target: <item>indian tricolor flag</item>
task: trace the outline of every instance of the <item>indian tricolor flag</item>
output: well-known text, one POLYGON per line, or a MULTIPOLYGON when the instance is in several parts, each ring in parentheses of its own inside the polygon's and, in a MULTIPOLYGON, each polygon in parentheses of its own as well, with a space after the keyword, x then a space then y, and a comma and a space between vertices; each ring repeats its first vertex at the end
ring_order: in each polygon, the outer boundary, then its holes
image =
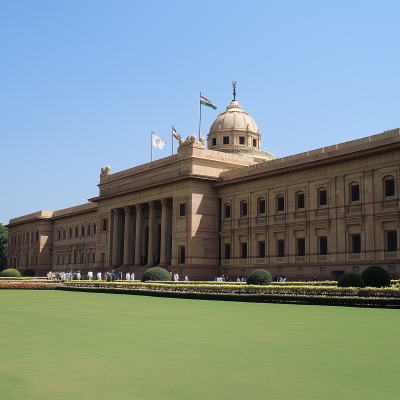
POLYGON ((204 97, 200 95, 200 104, 213 108, 215 110, 218 108, 210 101, 204 97))

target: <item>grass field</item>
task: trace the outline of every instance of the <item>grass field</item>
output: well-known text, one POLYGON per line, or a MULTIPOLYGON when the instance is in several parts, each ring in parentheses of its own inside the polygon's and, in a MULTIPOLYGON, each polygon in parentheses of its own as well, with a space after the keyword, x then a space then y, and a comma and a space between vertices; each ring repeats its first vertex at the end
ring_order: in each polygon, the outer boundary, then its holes
POLYGON ((1 290, 0 298, 0 399, 400 399, 400 310, 245 303, 175 299, 123 295, 50 291, 1 290))

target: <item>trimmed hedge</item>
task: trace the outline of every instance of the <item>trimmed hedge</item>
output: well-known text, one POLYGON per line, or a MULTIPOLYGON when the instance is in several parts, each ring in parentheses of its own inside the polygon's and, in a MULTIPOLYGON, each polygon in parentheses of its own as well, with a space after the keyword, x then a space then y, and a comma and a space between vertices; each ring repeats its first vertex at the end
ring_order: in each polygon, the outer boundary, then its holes
POLYGON ((22 274, 24 275, 22 276, 29 277, 34 277, 35 275, 35 270, 31 269, 28 269, 24 270, 22 274))
POLYGON ((257 269, 250 273, 247 280, 247 284, 250 285, 269 285, 271 282, 271 276, 269 272, 262 269, 257 269))
POLYGON ((143 282, 152 281, 171 281, 171 279, 170 275, 168 271, 160 267, 154 267, 146 270, 144 273, 141 281, 143 282))
POLYGON ((376 288, 372 287, 360 288, 346 288, 327 286, 321 286, 317 287, 309 286, 284 286, 270 285, 266 286, 246 285, 208 285, 204 284, 196 285, 176 285, 172 283, 144 283, 136 281, 132 282, 122 281, 110 283, 102 281, 73 281, 71 282, 65 282, 64 285, 70 287, 105 288, 128 289, 149 290, 154 291, 196 293, 227 293, 235 295, 250 294, 267 294, 305 296, 352 297, 379 298, 400 298, 400 289, 395 287, 391 288, 376 288))
POLYGON ((137 290, 133 289, 127 290, 123 290, 112 288, 92 288, 74 287, 60 286, 55 288, 56 290, 75 291, 95 293, 108 293, 119 294, 138 295, 160 297, 179 298, 209 300, 227 301, 248 302, 271 303, 305 304, 312 305, 350 306, 363 307, 385 307, 400 308, 400 298, 392 299, 361 298, 355 297, 329 297, 307 296, 302 297, 296 296, 291 296, 267 294, 254 295, 246 294, 241 295, 214 293, 172 292, 168 292, 145 290, 137 290))
POLYGON ((6 269, 1 272, 0 273, 0 277, 13 277, 20 278, 21 276, 19 271, 15 269, 6 269))
POLYGON ((358 275, 354 273, 344 273, 346 274, 342 275, 338 281, 338 287, 354 287, 361 288, 365 287, 365 285, 363 279, 358 275))
MULTIPOLYGON (((271 281, 271 285, 282 286, 337 286, 337 281, 311 281, 307 282, 299 281, 295 281, 277 282, 271 281)), ((235 282, 203 281, 171 281, 171 284, 180 285, 197 285, 201 284, 216 285, 246 285, 248 282, 239 282, 233 281, 235 282)), ((163 281, 146 281, 149 283, 163 283, 163 281)))
POLYGON ((386 287, 390 286, 391 281, 389 273, 383 268, 379 266, 371 266, 364 270, 361 276, 366 286, 377 287, 386 287))

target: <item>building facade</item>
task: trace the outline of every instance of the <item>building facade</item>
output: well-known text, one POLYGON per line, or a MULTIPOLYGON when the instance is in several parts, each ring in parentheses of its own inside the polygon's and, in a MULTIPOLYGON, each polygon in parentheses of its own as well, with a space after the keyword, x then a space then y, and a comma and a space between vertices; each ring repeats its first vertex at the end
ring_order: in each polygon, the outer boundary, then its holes
POLYGON ((336 279, 345 272, 361 273, 369 265, 380 265, 388 270, 394 278, 400 277, 399 231, 399 198, 400 130, 396 129, 372 136, 278 159, 270 153, 261 150, 261 135, 255 122, 234 99, 212 124, 207 139, 193 135, 185 140, 181 139, 177 154, 123 171, 111 174, 109 165, 101 169, 98 197, 89 199, 89 203, 57 211, 42 211, 10 220, 8 266, 22 270, 33 267, 39 276, 51 270, 55 272, 73 269, 85 273, 89 271, 132 270, 139 279, 147 267, 157 265, 188 276, 190 280, 213 279, 215 275, 222 274, 235 278, 239 275, 247 276, 254 269, 265 268, 273 275, 284 274, 289 280, 336 279))

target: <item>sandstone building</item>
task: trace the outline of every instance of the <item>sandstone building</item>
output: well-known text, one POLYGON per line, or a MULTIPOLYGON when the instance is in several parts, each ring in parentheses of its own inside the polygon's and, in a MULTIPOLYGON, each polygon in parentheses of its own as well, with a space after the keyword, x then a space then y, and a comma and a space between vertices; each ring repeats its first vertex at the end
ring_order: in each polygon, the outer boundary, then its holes
POLYGON ((55 272, 70 269, 84 273, 90 270, 134 270, 138 279, 148 266, 158 265, 188 276, 191 280, 210 279, 220 273, 235 278, 239 275, 247 275, 254 269, 265 268, 273 275, 284 274, 290 279, 305 280, 315 276, 318 280, 338 278, 344 272, 361 273, 368 265, 382 265, 397 279, 400 275, 400 256, 398 248, 399 202, 400 129, 396 129, 372 136, 278 159, 270 153, 261 150, 261 135, 255 122, 234 99, 212 125, 206 140, 193 135, 181 141, 177 154, 123 171, 111 174, 109 165, 101 169, 98 197, 89 199, 89 203, 57 211, 42 211, 9 220, 9 266, 19 269, 34 268, 40 276, 50 270, 55 272))

